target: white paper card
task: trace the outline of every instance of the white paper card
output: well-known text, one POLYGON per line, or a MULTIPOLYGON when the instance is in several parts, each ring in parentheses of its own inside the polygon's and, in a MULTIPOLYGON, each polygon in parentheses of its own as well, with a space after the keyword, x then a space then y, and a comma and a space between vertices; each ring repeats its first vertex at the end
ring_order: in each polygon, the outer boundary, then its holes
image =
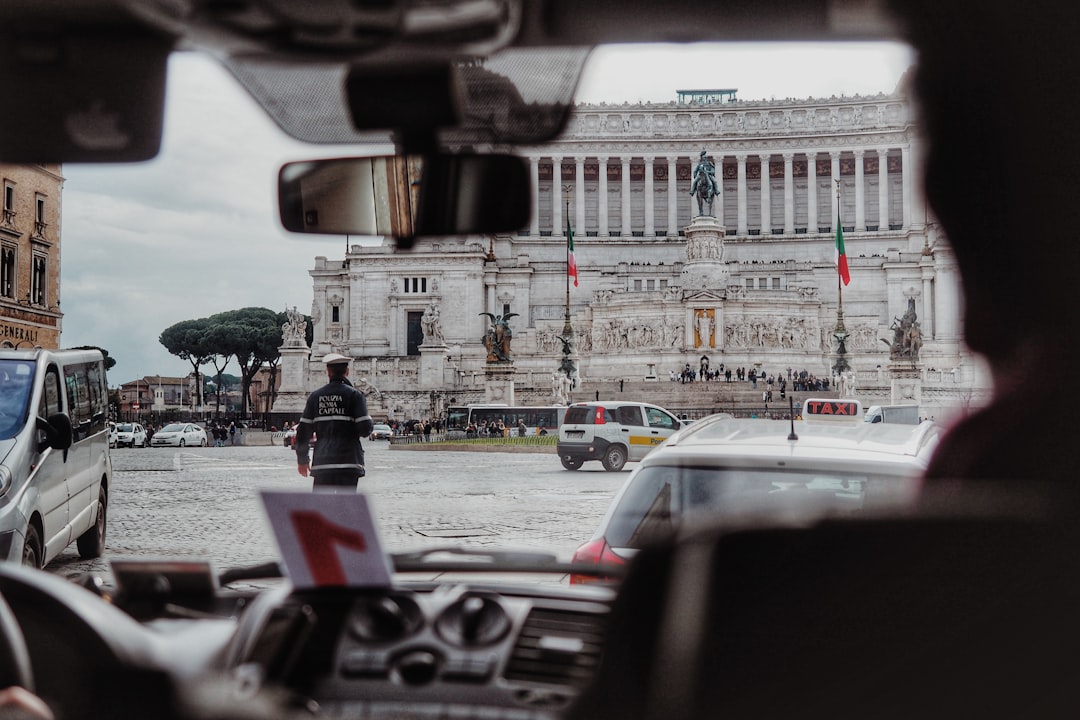
POLYGON ((390 587, 392 570, 389 559, 383 551, 365 494, 356 493, 280 492, 265 491, 261 494, 266 515, 274 534, 285 571, 295 589, 341 586, 354 587, 390 587))

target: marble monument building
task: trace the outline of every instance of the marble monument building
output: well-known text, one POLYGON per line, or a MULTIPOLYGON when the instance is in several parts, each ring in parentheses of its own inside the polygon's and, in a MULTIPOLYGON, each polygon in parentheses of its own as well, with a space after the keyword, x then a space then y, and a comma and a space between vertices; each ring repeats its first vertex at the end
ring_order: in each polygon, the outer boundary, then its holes
POLYGON ((959 277, 955 261, 920 193, 920 145, 913 110, 902 90, 876 96, 762 101, 735 100, 733 91, 683 91, 670 103, 577 106, 563 137, 542 148, 516 148, 532 165, 534 212, 529 225, 512 235, 420 241, 412 251, 395 254, 391 244, 351 246, 344 258, 317 257, 312 270, 314 341, 306 370, 309 387, 316 387, 324 373, 318 358, 332 351, 355 357, 351 377, 367 392, 372 413, 414 417, 436 413, 452 398, 458 403, 485 400, 487 314, 511 317, 516 402, 551 402, 553 379, 563 357, 568 297, 578 380, 669 378, 669 373, 708 356, 711 366, 756 368, 771 373, 806 370, 820 377, 836 374, 838 311, 842 309, 846 361, 864 404, 916 401, 940 418, 984 391, 988 384, 962 344, 959 277), (891 344, 897 320, 913 307, 921 335, 917 357, 905 358, 900 388, 891 344), (693 169, 704 151, 713 164, 719 191, 709 218, 702 218, 690 192, 693 169), (852 280, 840 290, 835 261, 837 222, 842 228, 852 280), (567 227, 572 228, 579 285, 567 281, 567 227))

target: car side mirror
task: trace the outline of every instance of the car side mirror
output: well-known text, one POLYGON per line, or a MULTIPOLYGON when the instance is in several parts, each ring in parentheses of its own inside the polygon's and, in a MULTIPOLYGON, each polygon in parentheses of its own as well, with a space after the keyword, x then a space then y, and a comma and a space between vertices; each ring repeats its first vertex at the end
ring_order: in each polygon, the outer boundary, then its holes
POLYGON ((73 427, 70 419, 66 413, 55 413, 47 419, 38 416, 36 422, 36 427, 45 434, 45 441, 39 444, 39 452, 47 447, 65 451, 71 447, 72 443, 73 427))
POLYGON ((516 231, 528 225, 531 211, 531 182, 526 160, 513 155, 431 154, 312 160, 285 164, 279 174, 279 206, 282 225, 289 232, 304 233, 393 237, 400 247, 410 247, 415 237, 474 235, 516 231))

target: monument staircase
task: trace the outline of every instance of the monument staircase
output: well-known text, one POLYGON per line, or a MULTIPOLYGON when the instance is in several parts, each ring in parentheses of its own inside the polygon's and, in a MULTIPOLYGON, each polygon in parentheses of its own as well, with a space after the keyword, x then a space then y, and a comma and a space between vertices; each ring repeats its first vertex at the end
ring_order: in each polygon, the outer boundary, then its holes
POLYGON ((789 382, 787 396, 781 400, 778 386, 774 385, 772 402, 763 401, 763 392, 767 386, 765 382, 759 381, 756 390, 750 381, 698 381, 683 383, 665 378, 659 381, 625 380, 607 380, 583 381, 571 392, 571 401, 576 402, 595 401, 598 393, 600 401, 621 400, 646 402, 660 406, 680 416, 695 419, 716 412, 728 412, 739 417, 784 417, 789 409, 789 397, 797 404, 807 397, 838 397, 838 393, 831 386, 829 390, 792 392, 789 382))

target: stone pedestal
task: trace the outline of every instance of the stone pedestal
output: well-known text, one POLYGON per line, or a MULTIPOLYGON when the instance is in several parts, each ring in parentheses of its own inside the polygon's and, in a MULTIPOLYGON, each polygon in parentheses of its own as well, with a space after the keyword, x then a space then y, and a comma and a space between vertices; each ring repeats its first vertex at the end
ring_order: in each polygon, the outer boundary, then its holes
POLYGON ((516 370, 512 362, 489 362, 485 367, 485 402, 491 404, 498 404, 515 405, 515 380, 516 370))
POLYGON ((724 246, 725 227, 713 216, 696 216, 684 231, 686 239, 686 262, 683 269, 681 279, 683 287, 688 290, 703 289, 722 289, 727 287, 728 271, 722 261, 724 246))
POLYGON ((271 412, 294 413, 299 415, 304 409, 308 392, 305 381, 307 374, 310 350, 306 347, 287 346, 279 348, 281 358, 278 369, 281 377, 281 381, 271 412))
POLYGON ((447 364, 448 348, 445 344, 419 346, 420 356, 420 370, 419 377, 421 390, 440 390, 445 388, 445 369, 447 364))
POLYGON ((922 387, 922 371, 918 364, 913 364, 909 362, 891 362, 888 367, 888 373, 890 382, 891 396, 890 404, 897 405, 904 405, 911 404, 922 405, 921 391, 922 387))

